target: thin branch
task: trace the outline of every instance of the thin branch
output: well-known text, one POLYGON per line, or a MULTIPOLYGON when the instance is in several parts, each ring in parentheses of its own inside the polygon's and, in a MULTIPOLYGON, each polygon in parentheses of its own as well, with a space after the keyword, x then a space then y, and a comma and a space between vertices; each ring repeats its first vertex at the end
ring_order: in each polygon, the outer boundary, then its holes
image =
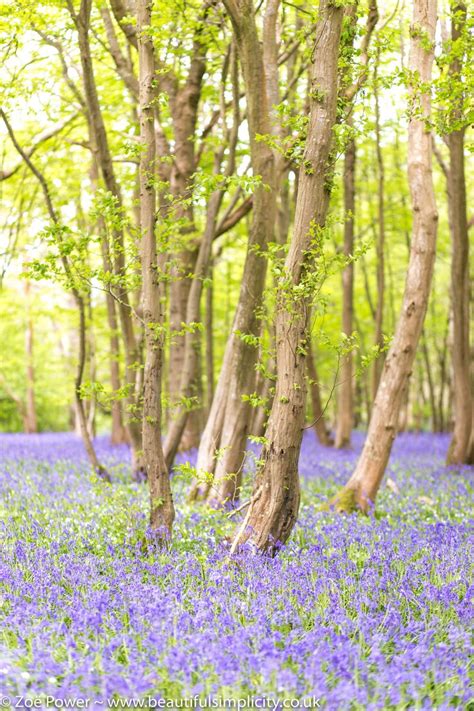
POLYGON ((128 57, 122 52, 115 30, 110 13, 107 7, 103 7, 100 11, 106 32, 108 43, 107 48, 113 59, 117 72, 122 79, 134 99, 137 99, 139 90, 138 80, 134 73, 132 64, 128 57))
POLYGON ((447 181, 449 177, 449 168, 444 159, 433 135, 432 146, 433 152, 440 167, 447 181))
POLYGON ((230 214, 222 219, 215 231, 214 238, 215 239, 230 230, 237 224, 249 213, 253 206, 253 199, 251 195, 246 200, 242 202, 240 206, 230 214))
POLYGON ((58 223, 57 215, 53 206, 48 186, 43 174, 39 171, 31 160, 29 155, 20 145, 17 140, 11 125, 4 111, 0 107, 0 115, 6 127, 11 140, 15 148, 28 167, 38 180, 42 188, 49 214, 53 222, 58 223))
MULTIPOLYGON (((33 139, 32 145, 29 149, 24 149, 24 154, 29 158, 31 158, 38 148, 45 142, 59 133, 79 115, 76 112, 75 114, 59 124, 58 125, 47 130, 33 139)), ((15 165, 10 168, 0 171, 0 181, 6 180, 16 173, 20 169, 24 162, 24 158, 15 165)), ((2 119, 4 115, 2 111, 2 119)))
POLYGON ((229 519, 233 517, 249 506, 252 500, 248 500, 236 509, 233 510, 226 515, 229 519))

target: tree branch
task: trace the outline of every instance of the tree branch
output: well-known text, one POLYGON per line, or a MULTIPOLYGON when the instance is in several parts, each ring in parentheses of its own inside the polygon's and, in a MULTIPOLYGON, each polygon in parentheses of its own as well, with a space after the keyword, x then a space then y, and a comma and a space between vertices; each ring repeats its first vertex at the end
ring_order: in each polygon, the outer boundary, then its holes
MULTIPOLYGON (((76 118, 78 114, 77 113, 64 121, 39 135, 34 139, 31 147, 27 149, 24 149, 24 153, 29 159, 33 155, 38 148, 45 142, 59 133, 76 118)), ((18 163, 11 167, 4 170, 0 170, 0 182, 9 178, 17 172, 21 167, 25 159, 21 159, 18 163)), ((5 115, 2 111, 2 119, 5 115)))

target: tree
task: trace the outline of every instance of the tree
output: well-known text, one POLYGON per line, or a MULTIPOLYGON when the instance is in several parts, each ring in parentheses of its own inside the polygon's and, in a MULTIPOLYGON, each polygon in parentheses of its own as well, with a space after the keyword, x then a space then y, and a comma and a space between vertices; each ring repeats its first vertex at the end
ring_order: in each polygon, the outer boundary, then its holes
POLYGON ((337 510, 350 511, 359 508, 366 513, 374 501, 382 480, 396 433, 404 389, 410 376, 426 312, 434 264, 438 215, 436 205, 432 174, 431 98, 429 89, 433 62, 436 21, 436 0, 414 0, 411 32, 409 72, 410 104, 408 135, 408 178, 412 200, 413 222, 409 261, 402 307, 394 337, 385 361, 370 420, 366 441, 355 470, 346 485, 334 498, 331 503, 337 510))
POLYGON ((25 334, 25 348, 27 361, 26 378, 27 387, 26 392, 25 419, 24 417, 25 427, 25 432, 30 433, 36 433, 38 430, 38 426, 36 410, 35 385, 34 352, 34 330, 33 319, 31 313, 31 284, 27 278, 25 281, 25 294, 27 309, 27 320, 25 334))
MULTIPOLYGON (((185 319, 187 326, 184 342, 183 362, 179 350, 174 351, 179 355, 178 362, 174 358, 170 363, 170 369, 177 369, 180 375, 180 383, 179 392, 185 403, 195 397, 198 350, 199 343, 194 328, 200 321, 201 298, 205 279, 210 269, 212 257, 212 245, 216 235, 219 211, 224 197, 226 182, 232 175, 235 169, 235 158, 240 120, 238 85, 238 67, 235 47, 232 48, 229 62, 224 63, 221 81, 221 97, 224 96, 229 65, 231 65, 233 108, 233 117, 231 129, 227 127, 224 105, 222 98, 220 116, 228 141, 222 143, 214 153, 213 176, 217 182, 207 201, 204 231, 200 241, 192 279, 187 296, 185 319), (223 161, 226 148, 228 152, 227 164, 223 176, 220 172, 223 167, 223 161)), ((189 421, 189 411, 185 404, 177 408, 167 433, 164 447, 167 466, 171 468, 179 446, 183 441, 192 447, 195 443, 185 435, 185 429, 189 421)), ((206 317, 209 317, 209 303, 206 307, 206 317)), ((212 388, 212 372, 209 378, 212 388)), ((192 424, 188 431, 193 431, 192 424)))
POLYGON ((451 269, 451 294, 453 317, 453 339, 452 346, 454 430, 447 455, 447 464, 462 464, 468 461, 469 445, 471 434, 472 404, 472 394, 469 334, 469 245, 466 186, 464 162, 464 140, 466 125, 463 113, 463 91, 461 77, 463 53, 463 27, 466 22, 466 4, 455 1, 452 5, 452 35, 451 59, 448 72, 449 80, 452 85, 452 105, 449 122, 454 129, 447 136, 449 155, 449 165, 447 169, 447 185, 449 222, 452 246, 451 269))
POLYGON ((159 282, 163 269, 163 257, 158 255, 155 230, 156 214, 155 160, 156 154, 153 105, 155 93, 153 84, 155 80, 155 65, 153 39, 150 33, 152 0, 137 0, 137 39, 139 59, 139 108, 141 148, 140 157, 140 216, 143 295, 143 315, 145 334, 145 360, 143 398, 143 447, 145 468, 149 482, 151 511, 150 516, 151 528, 164 540, 170 535, 174 518, 174 508, 167 467, 165 463, 161 439, 161 396, 163 333, 163 318, 159 282))
MULTIPOLYGON (((174 218, 180 227, 176 253, 171 255, 172 269, 172 278, 170 286, 170 324, 171 328, 169 382, 170 397, 173 407, 185 394, 183 390, 182 375, 186 361, 186 370, 191 370, 192 377, 191 382, 185 389, 191 389, 191 396, 194 400, 193 406, 187 410, 183 427, 173 429, 174 438, 168 435, 166 448, 168 465, 172 464, 177 446, 181 443, 184 449, 198 446, 201 429, 202 406, 199 401, 201 387, 199 371, 200 345, 200 330, 182 335, 183 323, 192 328, 186 314, 192 311, 200 315, 200 295, 191 292, 198 254, 196 235, 195 214, 193 197, 193 178, 198 166, 198 158, 195 149, 198 112, 206 66, 207 42, 206 31, 211 12, 218 0, 206 0, 198 14, 189 61, 189 68, 184 82, 180 85, 178 76, 167 67, 161 67, 159 82, 168 95, 173 128, 174 149, 169 180, 171 195, 174 205, 171 209, 174 218), (175 441, 180 429, 179 440, 175 441)), ((199 266, 206 272, 211 251, 201 252, 201 258, 206 257, 206 263, 199 266)), ((178 407, 177 418, 182 418, 183 414, 178 407)), ((211 207, 217 213, 219 204, 211 207)))
POLYGON ((17 140, 11 124, 3 109, 0 109, 0 115, 5 125, 12 143, 28 168, 37 180, 41 188, 50 220, 53 237, 58 244, 59 250, 59 257, 68 286, 73 296, 79 314, 79 331, 78 360, 74 387, 75 403, 79 419, 81 434, 89 461, 91 465, 99 477, 110 482, 111 478, 105 467, 99 462, 88 427, 82 392, 82 385, 86 355, 86 303, 80 285, 73 275, 69 255, 71 250, 63 245, 63 229, 57 212, 54 208, 49 187, 45 177, 33 162, 30 155, 24 151, 17 140))
MULTIPOLYGON (((132 450, 132 473, 135 478, 140 479, 143 475, 142 447, 140 417, 137 411, 141 394, 141 360, 140 345, 133 319, 133 311, 126 283, 125 243, 123 223, 119 215, 115 215, 112 221, 113 260, 108 243, 104 242, 103 248, 106 256, 105 267, 111 266, 117 283, 114 287, 108 287, 117 304, 125 353, 126 368, 125 377, 128 394, 126 400, 130 414, 126 423, 132 450)), ((98 95, 89 39, 92 0, 81 0, 79 12, 75 12, 72 0, 68 0, 68 10, 77 29, 80 53, 84 91, 84 100, 92 149, 97 155, 98 166, 106 189, 110 193, 116 213, 123 212, 122 192, 115 171, 105 123, 98 95)))
POLYGON ((307 342, 307 355, 306 353, 308 383, 310 392, 313 420, 313 427, 320 443, 325 446, 331 446, 334 442, 328 429, 324 417, 324 410, 321 399, 319 380, 310 336, 307 342))
MULTIPOLYGON (((378 47, 376 61, 374 68, 374 77, 373 86, 375 105, 375 132, 377 167, 377 232, 376 249, 377 261, 376 274, 377 294, 375 312, 375 345, 380 351, 384 345, 383 333, 385 289, 385 171, 383 155, 381 145, 381 131, 378 68, 380 57, 380 47, 378 47)), ((376 396, 383 364, 380 356, 374 360, 372 370, 371 393, 373 401, 376 396)))
MULTIPOLYGON (((273 152, 265 142, 258 140, 258 135, 270 135, 270 119, 262 49, 260 45, 253 0, 224 1, 232 22, 245 84, 250 142, 250 150, 253 174, 262 182, 255 190, 253 197, 252 221, 238 304, 235 313, 231 334, 226 344, 222 366, 209 416, 200 443, 197 464, 198 472, 206 472, 221 482, 221 500, 233 497, 244 462, 246 441, 250 417, 250 404, 241 396, 254 390, 257 351, 254 340, 260 337, 261 323, 259 312, 262 300, 266 271, 265 251, 273 233, 276 208, 274 158, 273 152), (222 450, 222 457, 216 458, 216 450, 222 450)), ((197 498, 207 495, 209 487, 195 483, 191 496, 197 498)))
POLYGON ((264 552, 275 553, 280 545, 287 541, 297 517, 300 499, 298 472, 298 463, 304 423, 306 396, 306 358, 309 335, 309 319, 312 289, 314 282, 313 270, 319 256, 331 189, 332 160, 330 156, 337 105, 337 72, 343 8, 327 0, 320 0, 311 59, 310 112, 305 148, 300 172, 293 234, 278 287, 276 309, 276 390, 265 434, 265 441, 249 507, 243 523, 235 534, 232 550, 245 542, 264 552))
MULTIPOLYGON (((376 0, 370 0, 366 25, 361 48, 360 71, 354 82, 352 67, 352 55, 354 51, 354 38, 357 21, 357 5, 350 6, 345 10, 348 29, 347 49, 349 53, 348 62, 343 66, 341 96, 345 104, 344 118, 349 131, 348 141, 345 149, 343 173, 344 209, 345 215, 343 252, 348 261, 342 272, 342 330, 349 339, 352 335, 354 328, 354 262, 353 258, 355 243, 354 234, 355 226, 356 141, 353 117, 355 97, 367 79, 367 69, 369 61, 369 48, 372 36, 379 17, 376 0)), ((343 448, 350 445, 354 416, 354 373, 353 354, 351 349, 342 359, 337 405, 337 421, 335 443, 336 448, 343 448)))

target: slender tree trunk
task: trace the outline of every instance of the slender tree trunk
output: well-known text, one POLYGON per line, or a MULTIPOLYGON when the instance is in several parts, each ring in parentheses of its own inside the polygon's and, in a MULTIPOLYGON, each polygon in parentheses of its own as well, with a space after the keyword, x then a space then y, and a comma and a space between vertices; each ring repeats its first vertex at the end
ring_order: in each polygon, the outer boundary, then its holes
POLYGON ((243 523, 235 534, 232 549, 245 542, 259 550, 273 554, 288 539, 297 517, 300 501, 298 463, 305 416, 306 376, 305 358, 309 337, 310 293, 301 293, 301 288, 314 268, 314 262, 308 251, 318 249, 320 229, 324 227, 330 197, 328 176, 333 127, 336 120, 337 89, 338 83, 337 69, 343 10, 328 0, 321 0, 314 35, 316 39, 312 55, 309 125, 298 188, 293 236, 278 289, 276 309, 276 349, 277 371, 276 390, 265 434, 266 438, 248 512, 243 523))
MULTIPOLYGON (((205 229, 200 244, 192 282, 188 294, 185 317, 188 324, 200 322, 200 303, 206 275, 212 272, 212 243, 216 233, 217 220, 224 193, 223 189, 219 188, 211 193, 207 204, 205 229)), ((184 348, 180 384, 180 397, 188 399, 198 395, 202 398, 202 391, 196 393, 196 384, 202 384, 200 369, 200 356, 201 338, 197 338, 196 334, 188 331, 184 338, 184 348)), ((164 449, 167 466, 171 468, 180 443, 187 442, 185 428, 192 426, 186 405, 180 405, 169 427, 164 449)), ((235 156, 240 120, 238 102, 238 70, 235 49, 231 54, 233 97, 235 102, 232 127, 229 132, 228 158, 225 175, 229 177, 233 174, 235 166, 235 156)), ((221 83, 221 119, 225 127, 224 97, 228 63, 224 64, 221 83)), ((214 174, 220 176, 225 149, 224 145, 214 154, 214 174)), ((211 315, 208 303, 206 319, 211 315)), ((212 366, 208 356, 207 362, 208 370, 212 366)), ((213 373, 210 372, 211 385, 213 389, 213 373)), ((212 331, 209 335, 212 347, 212 331)), ((209 355, 212 359, 212 350, 209 355)))
POLYGON ((410 255, 402 307, 395 335, 387 356, 373 408, 366 441, 355 471, 342 491, 336 495, 332 502, 336 509, 345 511, 359 508, 366 512, 375 500, 390 454, 397 428, 403 391, 411 373, 426 311, 430 290, 434 261, 438 218, 432 176, 432 136, 425 126, 431 115, 430 93, 422 88, 430 85, 436 22, 436 0, 414 0, 413 25, 417 30, 411 34, 410 71, 418 78, 411 86, 411 113, 408 132, 408 176, 412 200, 413 222, 410 255))
MULTIPOLYGON (((268 0, 266 4, 263 19, 263 40, 262 44, 267 96, 269 108, 271 133, 280 141, 284 141, 286 129, 282 126, 277 107, 280 103, 277 30, 280 5, 280 0, 268 0)), ((284 258, 284 246, 287 241, 291 218, 290 197, 288 182, 289 172, 285 158, 280 151, 273 150, 275 176, 274 181, 276 194, 275 225, 274 239, 283 248, 277 253, 280 259, 284 258)), ((255 392, 266 403, 253 409, 249 431, 254 436, 260 437, 264 434, 268 412, 271 407, 274 392, 272 386, 276 365, 273 355, 271 355, 266 366, 268 377, 257 371, 255 392)), ((269 350, 274 351, 275 347, 275 329, 271 318, 267 324, 271 346, 269 350)), ((287 66, 287 82, 291 81, 293 69, 292 59, 287 66)), ((262 353, 261 348, 258 360, 262 360, 262 353)), ((291 101, 291 95, 287 99, 291 101)))
POLYGON ((145 360, 143 398, 143 429, 142 436, 145 467, 150 489, 150 525, 162 541, 170 537, 174 518, 174 508, 168 472, 165 462, 161 440, 161 391, 163 336, 163 317, 159 281, 163 264, 157 254, 155 229, 156 213, 155 165, 156 154, 153 103, 154 95, 155 67, 153 41, 150 33, 152 0, 137 0, 137 34, 139 61, 139 109, 141 150, 140 157, 140 214, 143 296, 143 317, 145 325, 145 360))
POLYGON ((429 400, 432 418, 432 428, 435 433, 441 431, 438 415, 436 396, 433 374, 428 350, 424 334, 421 335, 421 349, 423 357, 428 388, 429 400))
POLYGON ((320 443, 325 446, 332 446, 334 442, 331 436, 329 429, 326 424, 321 398, 319 380, 311 340, 309 336, 307 343, 307 373, 312 407, 313 423, 313 428, 320 443))
MULTIPOLYGON (((108 289, 105 293, 107 320, 109 331, 109 360, 110 382, 113 393, 111 404, 111 444, 121 444, 128 441, 126 429, 123 423, 122 404, 118 396, 121 387, 120 366, 120 348, 118 324, 117 320, 115 300, 111 292, 108 289)), ((97 217, 97 227, 100 237, 103 269, 107 273, 113 273, 113 267, 110 256, 106 224, 102 216, 97 217)), ((99 176, 99 171, 96 158, 93 153, 90 177, 93 191, 96 193, 99 176)))
POLYGON ((108 324, 110 332, 109 343, 109 358, 110 380, 112 390, 114 395, 111 404, 111 444, 121 444, 128 441, 126 430, 123 422, 121 401, 118 397, 121 385, 120 370, 120 350, 119 339, 117 333, 118 326, 116 316, 114 299, 108 292, 106 295, 106 301, 108 324))
MULTIPOLYGON (((185 318, 188 324, 198 323, 200 315, 200 303, 204 280, 207 272, 212 252, 212 244, 218 212, 222 199, 222 191, 214 191, 209 200, 206 221, 206 227, 201 242, 197 261, 194 269, 195 273, 188 296, 185 318)), ((191 398, 195 393, 197 365, 196 335, 189 331, 185 336, 183 353, 179 352, 179 356, 181 364, 179 391, 182 397, 191 398), (181 363, 181 355, 185 358, 181 363)), ((189 413, 184 405, 182 406, 171 421, 164 446, 166 463, 171 468, 184 432, 187 422, 189 426, 189 413)), ((175 360, 170 363, 171 370, 177 365, 175 360)))
POLYGON ((439 381, 438 408, 440 419, 440 425, 441 431, 445 431, 446 427, 445 395, 448 384, 447 359, 449 330, 450 324, 450 315, 448 311, 448 317, 446 320, 445 332, 443 337, 442 346, 438 351, 439 381))
MULTIPOLYGON (((448 200, 449 220, 452 244, 451 287, 453 318, 453 341, 452 354, 453 376, 453 401, 454 429, 447 456, 447 464, 462 464, 467 463, 471 433, 472 411, 472 392, 470 368, 469 320, 469 244, 467 214, 466 186, 464 164, 464 127, 450 133, 448 138, 449 158, 448 181, 448 200)), ((452 5, 453 14, 452 25, 452 39, 455 43, 460 37, 462 25, 466 17, 466 4, 455 1, 452 5)), ((449 73, 453 83, 460 83, 461 59, 457 55, 450 64, 449 73)), ((453 117, 458 119, 460 110, 456 106, 453 117)))
POLYGON ((429 406, 428 399, 425 392, 424 369, 419 362, 415 377, 414 390, 417 395, 414 411, 414 421, 415 431, 419 432, 422 431, 423 425, 423 413, 429 406))
MULTIPOLYGON (((335 445, 338 449, 350 446, 354 418, 353 387, 353 355, 350 351, 342 360, 340 372, 341 383, 338 390, 337 413, 337 423, 335 445)), ((354 253, 355 181, 356 151, 355 139, 352 138, 346 147, 343 178, 344 184, 344 210, 345 214, 344 233, 344 255, 348 257, 354 253)), ((342 275, 342 297, 343 301, 342 316, 342 329, 347 338, 353 334, 353 320, 354 264, 351 260, 344 268, 342 275)))
MULTIPOLYGON (((385 173, 381 142, 380 107, 378 85, 378 65, 380 50, 378 50, 377 61, 374 71, 375 124, 376 148, 378 179, 377 191, 378 205, 378 211, 377 218, 378 226, 376 247, 377 265, 376 271, 377 291, 377 296, 375 318, 375 345, 382 348, 383 344, 383 327, 385 292, 385 271, 384 256, 385 234, 385 173)), ((375 399, 381 375, 383 364, 383 355, 381 355, 373 362, 371 387, 372 395, 372 402, 375 399)))
MULTIPOLYGON (((181 435, 179 446, 183 450, 198 446, 202 423, 202 404, 199 399, 202 394, 202 384, 200 363, 201 353, 201 332, 182 334, 183 324, 187 322, 187 312, 195 306, 189 304, 190 298, 195 299, 191 275, 195 273, 199 250, 196 239, 193 204, 188 202, 193 190, 193 176, 197 168, 195 150, 195 144, 198 109, 206 66, 207 41, 204 32, 207 17, 216 0, 206 0, 202 5, 200 20, 196 26, 189 69, 184 85, 178 89, 178 80, 174 76, 170 96, 170 104, 173 123, 174 145, 174 157, 170 177, 170 191, 176 203, 175 218, 183 224, 179 230, 182 246, 174 256, 173 279, 170 286, 170 327, 173 333, 170 345, 169 360, 169 393, 172 404, 178 408, 176 419, 180 420, 183 416, 182 409, 177 404, 183 395, 183 371, 193 367, 192 382, 186 387, 195 402, 192 408, 184 413, 184 426, 180 425, 181 435), (193 342, 194 359, 190 362, 186 352, 190 335, 193 342)), ((175 450, 168 432, 166 452, 166 458, 169 466, 171 454, 175 450)), ((198 321, 200 311, 198 303, 198 321)))
POLYGON ((205 336, 205 352, 206 374, 206 391, 207 413, 210 412, 214 394, 214 335, 213 321, 214 299, 212 257, 209 262, 208 273, 208 283, 205 294, 205 322, 204 326, 205 336))
MULTIPOLYGON (((115 173, 109 146, 106 129, 98 97, 89 42, 91 0, 81 0, 80 11, 76 16, 70 7, 71 15, 78 32, 84 90, 92 147, 97 153, 98 164, 106 188, 116 200, 118 209, 122 208, 122 198, 120 188, 115 173)), ((135 479, 142 479, 144 470, 140 418, 138 405, 141 395, 139 383, 141 368, 136 366, 141 362, 139 342, 135 335, 132 317, 132 309, 127 291, 122 286, 113 288, 113 295, 117 303, 125 354, 125 376, 128 393, 126 401, 130 414, 126 424, 131 444, 132 454, 132 472, 135 479)), ((126 270, 123 228, 113 227, 114 257, 114 272, 117 277, 123 277, 126 270)))
MULTIPOLYGON (((173 269, 173 280, 170 286, 170 326, 172 334, 169 356, 169 394, 171 405, 171 420, 175 416, 173 409, 179 409, 179 401, 182 396, 181 386, 182 376, 185 366, 185 344, 186 336, 191 335, 194 343, 193 374, 191 389, 191 396, 194 400, 194 405, 185 412, 185 422, 177 449, 186 450, 198 445, 200 433, 198 395, 199 386, 197 378, 197 357, 199 352, 197 342, 200 337, 200 332, 182 335, 183 325, 186 321, 186 314, 192 283, 188 275, 195 272, 197 252, 191 249, 181 251, 178 256, 179 264, 173 269)), ((187 231, 181 230, 181 237, 185 235, 187 231)), ((187 234, 191 234, 190 227, 187 234)))
POLYGON ((78 345, 79 349, 77 369, 75 381, 75 395, 76 413, 78 418, 81 435, 89 461, 98 476, 106 481, 111 482, 111 478, 106 469, 102 466, 97 457, 88 426, 87 418, 81 391, 86 359, 86 346, 87 336, 86 313, 84 300, 82 296, 75 294, 75 299, 79 313, 79 329, 78 334, 79 338, 78 345))
POLYGON ((33 319, 31 314, 30 293, 31 287, 30 282, 26 280, 24 290, 27 308, 27 319, 25 337, 26 367, 26 402, 24 424, 26 433, 36 433, 38 429, 35 399, 35 380, 34 357, 34 332, 33 319))
MULTIPOLYGON (((256 391, 259 397, 264 403, 263 405, 259 405, 254 411, 250 428, 249 429, 250 433, 255 437, 261 437, 264 435, 269 406, 271 403, 272 395, 271 391, 272 381, 270 378, 262 376, 261 380, 258 384, 259 386, 256 391)), ((272 372, 274 372, 274 364, 273 362, 268 365, 272 368, 272 372)))
MULTIPOLYGON (((354 382, 353 354, 351 350, 342 360, 340 371, 341 382, 338 392, 336 433, 335 445, 338 449, 350 446, 352 429, 354 425, 354 382)), ((352 116, 354 100, 358 92, 367 79, 367 70, 369 59, 369 49, 371 38, 379 17, 376 0, 370 0, 365 31, 360 52, 361 72, 354 82, 353 80, 350 61, 343 70, 342 79, 342 97, 346 100, 345 115, 345 122, 349 129, 353 131, 353 120, 352 116)), ((345 154, 343 177, 345 222, 344 227, 344 254, 347 259, 354 253, 355 206, 356 143, 354 136, 350 134, 345 154)), ((352 336, 354 315, 354 263, 351 259, 342 272, 342 330, 347 337, 352 336)), ((357 33, 358 3, 346 6, 345 15, 347 24, 346 39, 346 51, 353 50, 355 37, 357 33)))
MULTIPOLYGON (((93 330, 93 313, 90 292, 87 297, 87 311, 88 323, 86 345, 86 350, 88 366, 88 373, 90 382, 94 383, 96 379, 96 347, 95 338, 93 330)), ((95 392, 93 390, 88 398, 86 411, 87 421, 87 427, 91 440, 96 436, 96 422, 97 400, 95 392)))
MULTIPOLYGON (((107 471, 99 462, 91 439, 87 430, 87 424, 81 391, 86 352, 86 319, 84 299, 76 285, 69 260, 66 251, 60 251, 60 257, 64 272, 70 285, 70 289, 79 312, 79 353, 77 370, 75 382, 75 399, 76 411, 79 418, 81 433, 89 460, 99 477, 110 482, 110 476, 107 471)), ((0 116, 4 122, 14 147, 37 180, 42 191, 47 212, 51 221, 56 228, 60 227, 58 216, 53 204, 48 184, 44 175, 32 161, 30 156, 22 148, 18 142, 12 127, 7 117, 0 107, 0 116)), ((58 230, 58 235, 62 231, 58 230)))

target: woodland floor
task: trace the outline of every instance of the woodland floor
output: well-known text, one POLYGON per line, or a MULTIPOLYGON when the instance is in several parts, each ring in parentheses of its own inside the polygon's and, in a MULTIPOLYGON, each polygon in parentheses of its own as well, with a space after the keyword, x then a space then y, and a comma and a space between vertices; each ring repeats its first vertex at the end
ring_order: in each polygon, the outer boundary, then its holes
POLYGON ((3 695, 39 697, 107 699, 151 697, 173 699, 211 694, 235 698, 249 695, 299 699, 303 705, 314 695, 324 709, 422 709, 467 708, 470 699, 468 681, 473 587, 469 585, 469 567, 472 562, 472 469, 446 468, 443 463, 449 441, 446 435, 403 434, 397 440, 375 517, 341 516, 319 512, 316 507, 347 479, 362 444, 363 434, 356 434, 354 448, 347 453, 317 446, 312 432, 306 432, 300 464, 303 496, 299 522, 287 547, 272 561, 245 552, 230 561, 224 538, 236 524, 223 513, 185 504, 186 467, 174 480, 177 517, 173 544, 169 552, 157 552, 143 544, 148 506, 146 486, 130 482, 127 448, 109 446, 105 438, 97 439, 98 452, 113 473, 113 485, 103 484, 89 474, 80 440, 69 434, 0 435, 0 691, 3 695))

